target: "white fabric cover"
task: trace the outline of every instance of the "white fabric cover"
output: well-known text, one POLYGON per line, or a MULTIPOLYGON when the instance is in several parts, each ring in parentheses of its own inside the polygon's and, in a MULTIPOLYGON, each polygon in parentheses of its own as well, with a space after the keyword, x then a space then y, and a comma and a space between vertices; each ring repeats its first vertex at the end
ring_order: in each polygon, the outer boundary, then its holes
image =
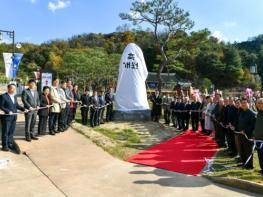
POLYGON ((139 46, 133 43, 128 44, 124 51, 120 62, 119 69, 118 83, 117 86, 115 99, 116 103, 116 111, 127 111, 148 110, 149 106, 147 99, 147 95, 145 82, 147 78, 148 73, 143 53, 139 46))

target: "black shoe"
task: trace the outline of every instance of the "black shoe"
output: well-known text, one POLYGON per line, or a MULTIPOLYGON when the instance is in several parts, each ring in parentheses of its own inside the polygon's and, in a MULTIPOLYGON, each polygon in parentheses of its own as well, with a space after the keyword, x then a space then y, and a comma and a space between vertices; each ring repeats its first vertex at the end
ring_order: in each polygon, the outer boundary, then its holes
POLYGON ((2 151, 8 152, 9 150, 9 148, 7 147, 2 147, 2 151))
POLYGON ((251 166, 244 166, 243 168, 249 170, 251 170, 255 167, 251 166))
POLYGON ((55 134, 55 132, 51 131, 50 130, 49 134, 54 136, 55 134))
POLYGON ((27 135, 26 140, 27 142, 31 142, 31 137, 28 137, 27 135))
POLYGON ((7 147, 11 150, 16 150, 16 147, 12 144, 7 147))
POLYGON ((55 131, 55 133, 60 133, 59 129, 58 131, 55 131))
POLYGON ((32 136, 31 139, 34 140, 38 140, 39 138, 35 136, 32 136))

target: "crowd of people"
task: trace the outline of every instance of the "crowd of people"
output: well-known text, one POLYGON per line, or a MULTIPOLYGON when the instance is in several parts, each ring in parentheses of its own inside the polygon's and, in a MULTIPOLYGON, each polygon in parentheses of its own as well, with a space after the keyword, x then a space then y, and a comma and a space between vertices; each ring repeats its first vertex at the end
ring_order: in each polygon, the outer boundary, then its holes
MULTIPOLYGON (((227 153, 231 156, 236 158, 239 163, 239 166, 248 169, 253 169, 253 148, 257 148, 260 166, 263 174, 263 98, 244 97, 240 98, 227 97, 223 98, 221 93, 217 92, 212 96, 202 95, 192 95, 190 99, 188 96, 172 96, 166 92, 162 97, 157 89, 149 98, 152 103, 152 111, 151 115, 152 121, 159 122, 163 112, 164 124, 170 125, 171 124, 178 129, 184 131, 189 129, 191 124, 191 131, 196 132, 200 130, 203 134, 208 135, 214 138, 220 148, 226 148, 227 153)), ((10 83, 7 87, 7 93, 0 95, 0 103, 2 130, 2 149, 5 151, 13 150, 15 145, 13 137, 18 113, 17 110, 23 111, 25 118, 25 139, 29 142, 32 140, 38 140, 38 137, 47 134, 54 135, 67 130, 75 119, 77 107, 80 107, 82 124, 87 126, 89 115, 90 126, 94 127, 99 125, 113 120, 113 112, 114 90, 110 87, 106 93, 102 90, 98 92, 95 90, 91 93, 87 87, 80 96, 77 84, 73 85, 71 81, 60 81, 56 78, 53 78, 51 87, 45 86, 40 94, 36 89, 36 80, 28 80, 28 88, 23 90, 21 97, 23 106, 18 104, 16 93, 16 85, 10 83), (39 116, 38 129, 34 130, 37 120, 37 116, 39 116)))
POLYGON ((112 121, 113 117, 113 101, 114 97, 112 88, 108 89, 105 95, 104 91, 99 91, 99 93, 95 90, 91 94, 88 88, 85 89, 82 95, 79 94, 78 85, 74 84, 74 86, 70 80, 66 81, 60 81, 56 78, 53 78, 51 87, 45 86, 40 94, 36 89, 36 80, 28 80, 28 88, 23 90, 21 97, 23 105, 20 105, 17 100, 16 89, 16 84, 9 84, 7 87, 7 92, 0 96, 0 110, 2 129, 2 150, 4 151, 15 150, 15 143, 13 138, 18 114, 17 110, 20 110, 25 116, 25 137, 26 141, 31 142, 31 140, 38 140, 38 137, 48 134, 53 135, 67 130, 75 119, 77 107, 80 107, 83 126, 88 124, 88 115, 90 120, 90 126, 94 127, 104 123, 104 121, 112 121), (35 128, 37 121, 37 115, 39 117, 38 128, 36 132, 35 128))
POLYGON ((190 122, 192 127, 191 131, 195 132, 200 131, 205 135, 209 135, 214 138, 220 148, 226 148, 225 150, 229 156, 237 158, 237 166, 249 169, 253 169, 253 151, 256 146, 258 157, 261 169, 261 173, 263 174, 263 98, 257 97, 250 97, 245 95, 239 98, 229 97, 223 98, 221 93, 217 92, 212 96, 206 95, 192 95, 191 98, 183 96, 171 96, 168 92, 161 96, 157 89, 150 97, 152 104, 152 120, 158 123, 163 114, 165 124, 170 125, 171 121, 174 127, 180 130, 188 130, 190 122))

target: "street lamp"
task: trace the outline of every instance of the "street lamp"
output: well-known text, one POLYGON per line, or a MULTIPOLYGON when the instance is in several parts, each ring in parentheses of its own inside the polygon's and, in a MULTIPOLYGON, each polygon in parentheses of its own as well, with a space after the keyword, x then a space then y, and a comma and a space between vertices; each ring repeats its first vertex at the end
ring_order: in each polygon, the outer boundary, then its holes
POLYGON ((15 55, 15 48, 21 49, 20 48, 22 47, 21 43, 17 43, 15 46, 15 31, 0 30, 0 41, 3 40, 3 37, 5 33, 8 37, 9 36, 10 39, 12 39, 12 61, 14 61, 15 55))
POLYGON ((0 30, 0 40, 3 40, 3 35, 4 33, 8 35, 11 40, 12 38, 12 47, 13 45, 12 52, 12 53, 14 57, 15 49, 15 31, 0 30))

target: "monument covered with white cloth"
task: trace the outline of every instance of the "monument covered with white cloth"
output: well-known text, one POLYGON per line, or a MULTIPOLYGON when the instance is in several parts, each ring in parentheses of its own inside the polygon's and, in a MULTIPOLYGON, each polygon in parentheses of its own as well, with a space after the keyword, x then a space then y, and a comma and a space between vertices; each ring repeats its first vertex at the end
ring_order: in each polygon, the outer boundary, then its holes
POLYGON ((114 120, 150 120, 150 114, 149 105, 147 99, 147 94, 145 82, 147 78, 148 73, 143 53, 139 46, 133 43, 127 45, 122 55, 119 67, 119 73, 117 86, 115 98, 116 108, 115 106, 114 120))

